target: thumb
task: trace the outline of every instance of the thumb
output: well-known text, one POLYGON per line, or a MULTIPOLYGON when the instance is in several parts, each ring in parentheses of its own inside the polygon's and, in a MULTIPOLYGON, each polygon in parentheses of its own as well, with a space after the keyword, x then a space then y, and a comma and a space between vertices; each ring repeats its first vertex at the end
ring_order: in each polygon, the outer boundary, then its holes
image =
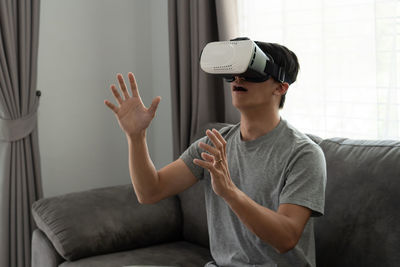
POLYGON ((153 115, 154 115, 161 100, 161 97, 159 96, 155 98, 154 98, 151 105, 149 109, 149 112, 153 115))

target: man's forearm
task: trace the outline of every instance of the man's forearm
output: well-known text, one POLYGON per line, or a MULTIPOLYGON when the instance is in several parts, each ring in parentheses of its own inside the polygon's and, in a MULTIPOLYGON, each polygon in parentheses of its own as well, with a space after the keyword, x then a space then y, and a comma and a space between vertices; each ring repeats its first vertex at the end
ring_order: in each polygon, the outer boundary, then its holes
POLYGON ((294 230, 291 223, 290 218, 276 212, 260 205, 254 201, 241 191, 237 190, 231 194, 230 197, 225 199, 227 203, 243 223, 255 234, 261 239, 275 248, 278 252, 283 253, 293 248, 297 243, 299 236, 294 230))
POLYGON ((137 196, 140 203, 152 203, 153 197, 157 194, 158 190, 158 174, 151 159, 149 155, 148 149, 146 141, 146 134, 144 133, 139 136, 127 136, 128 143, 129 149, 129 167, 131 179, 135 191, 137 196))

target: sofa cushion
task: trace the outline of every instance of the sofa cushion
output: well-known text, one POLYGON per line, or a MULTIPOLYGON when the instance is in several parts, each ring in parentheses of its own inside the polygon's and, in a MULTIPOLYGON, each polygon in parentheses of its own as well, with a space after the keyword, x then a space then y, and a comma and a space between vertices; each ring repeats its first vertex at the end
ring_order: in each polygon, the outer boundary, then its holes
POLYGON ((185 240, 202 246, 208 248, 209 246, 208 226, 205 206, 204 189, 204 181, 199 181, 194 185, 189 188, 183 192, 179 194, 182 212, 183 220, 183 239, 185 240))
POLYGON ((325 215, 315 221, 317 266, 339 266, 343 267, 350 266, 396 266, 400 261, 399 249, 400 245, 400 215, 399 211, 400 201, 399 195, 400 191, 400 141, 374 141, 352 140, 341 138, 326 139, 319 144, 324 151, 327 164, 327 177, 325 215))
POLYGON ((71 261, 85 257, 157 244, 181 239, 181 216, 179 203, 175 197, 169 198, 152 205, 142 205, 138 203, 132 184, 91 190, 54 197, 42 199, 33 204, 32 212, 39 229, 45 233, 59 254, 64 258, 71 261))
POLYGON ((311 134, 306 134, 312 141, 319 145, 323 140, 321 137, 311 134))
POLYGON ((91 257, 71 262, 65 262, 59 266, 62 267, 107 267, 114 266, 119 267, 131 265, 139 265, 143 266, 152 265, 173 266, 190 267, 195 267, 204 266, 205 263, 212 260, 212 258, 208 249, 186 242, 180 241, 182 242, 175 242, 127 251, 91 257))

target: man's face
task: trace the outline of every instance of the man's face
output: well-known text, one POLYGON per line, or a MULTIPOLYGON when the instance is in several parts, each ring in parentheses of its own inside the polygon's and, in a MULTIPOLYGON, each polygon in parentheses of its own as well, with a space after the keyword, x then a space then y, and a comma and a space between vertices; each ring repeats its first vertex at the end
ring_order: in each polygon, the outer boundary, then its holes
POLYGON ((266 81, 259 83, 250 82, 243 79, 239 77, 235 77, 235 80, 230 84, 231 86, 232 102, 234 106, 240 110, 251 109, 270 106, 275 105, 277 109, 279 105, 280 96, 276 94, 276 90, 281 85, 272 78, 270 78, 266 81), (278 103, 275 102, 278 101, 278 103))

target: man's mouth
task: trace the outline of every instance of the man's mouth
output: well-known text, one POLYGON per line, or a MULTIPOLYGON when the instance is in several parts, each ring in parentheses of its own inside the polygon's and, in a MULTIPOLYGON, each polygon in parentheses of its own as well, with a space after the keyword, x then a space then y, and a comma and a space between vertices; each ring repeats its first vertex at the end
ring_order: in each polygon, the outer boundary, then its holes
POLYGON ((249 91, 245 88, 240 86, 234 86, 233 89, 233 91, 241 91, 246 92, 249 91))

